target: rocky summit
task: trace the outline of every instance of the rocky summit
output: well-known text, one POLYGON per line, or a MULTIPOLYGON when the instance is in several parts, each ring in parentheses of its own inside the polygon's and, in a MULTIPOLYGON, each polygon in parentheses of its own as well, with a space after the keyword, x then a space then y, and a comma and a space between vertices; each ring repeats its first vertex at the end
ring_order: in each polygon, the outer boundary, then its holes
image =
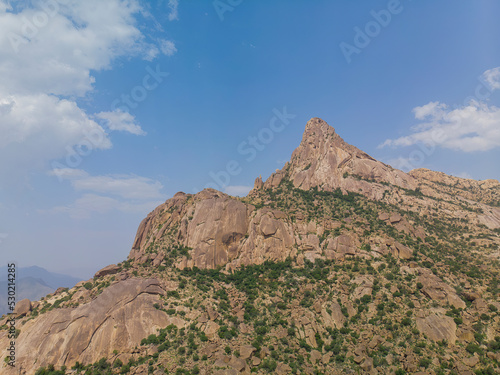
MULTIPOLYGON (((180 192, 150 213, 141 223, 127 260, 98 271, 93 278, 35 301, 24 300, 15 310, 17 358, 16 369, 1 362, 1 374, 268 374, 496 374, 500 372, 500 184, 497 180, 474 181, 420 168, 406 173, 376 160, 345 141, 324 121, 315 117, 308 122, 301 142, 283 168, 264 181, 259 177, 248 197, 236 198, 209 188, 193 195, 180 192)), ((0 346, 9 348, 7 317, 0 320, 0 346)))

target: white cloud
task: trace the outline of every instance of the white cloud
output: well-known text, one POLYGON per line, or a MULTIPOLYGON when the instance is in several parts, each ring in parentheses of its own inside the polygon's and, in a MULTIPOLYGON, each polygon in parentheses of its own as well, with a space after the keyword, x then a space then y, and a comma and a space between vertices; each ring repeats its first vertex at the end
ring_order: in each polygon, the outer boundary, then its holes
POLYGON ((492 90, 499 89, 500 89, 500 67, 497 67, 486 71, 482 74, 482 78, 486 81, 492 90))
MULTIPOLYGON (((122 56, 139 56, 150 61, 160 53, 160 45, 150 42, 137 26, 137 20, 144 12, 138 0, 58 0, 17 3, 11 7, 8 1, 0 0, 0 78, 0 174, 8 171, 9 175, 27 176, 30 169, 43 167, 51 160, 67 157, 83 143, 88 145, 89 138, 86 134, 93 134, 98 141, 91 144, 92 149, 111 149, 111 141, 103 128, 94 119, 106 120, 110 130, 126 131, 137 136, 145 134, 131 115, 105 112, 95 115, 89 114, 77 105, 77 98, 84 97, 93 91, 95 79, 92 74, 112 67, 113 61, 122 56), (16 160, 16 165, 12 166, 12 160, 16 160)), ((161 47, 171 54, 175 53, 175 45, 161 42, 161 47)))
MULTIPOLYGON (((75 102, 50 95, 40 93, 32 95, 12 95, 0 97, 0 173, 4 176, 8 175, 12 181, 25 175, 29 169, 43 167, 47 161, 61 158, 74 153, 80 149, 86 152, 90 150, 102 150, 111 148, 111 143, 104 129, 87 115, 75 102)), ((3 178, 2 184, 9 183, 8 178, 3 178)))
POLYGON ((473 179, 473 177, 467 172, 463 171, 463 172, 457 174, 454 176, 466 179, 473 179))
POLYGON ((80 191, 91 191, 101 193, 116 195, 128 199, 157 199, 163 196, 160 191, 163 187, 161 183, 147 178, 131 175, 125 175, 123 176, 90 176, 72 181, 75 190, 80 191))
POLYGON ((141 9, 136 0, 111 0, 59 1, 51 2, 39 1, 33 2, 33 7, 25 7, 17 13, 2 11, 0 15, 0 74, 2 78, 2 89, 10 93, 24 93, 43 92, 49 94, 82 96, 90 90, 94 82, 91 72, 110 68, 112 62, 116 57, 126 55, 139 55, 151 48, 151 43, 146 42, 144 36, 135 25, 135 16, 141 9))
POLYGON ((123 112, 119 110, 109 112, 101 112, 95 115, 100 119, 105 120, 107 127, 111 130, 123 131, 128 132, 135 135, 144 135, 146 134, 139 125, 136 124, 134 116, 127 112, 123 112))
POLYGON ((92 176, 80 169, 64 168, 52 170, 49 174, 59 177, 61 179, 70 181, 75 191, 84 193, 71 204, 53 208, 48 212, 55 213, 64 213, 74 218, 86 218, 90 217, 92 213, 104 214, 114 211, 118 211, 126 213, 146 213, 164 201, 164 197, 161 191, 164 188, 160 182, 148 178, 132 175, 116 175, 92 176))
POLYGON ((254 186, 247 186, 235 185, 233 186, 226 186, 224 190, 224 193, 234 196, 238 196, 243 197, 247 195, 253 187, 254 186))
POLYGON ((55 176, 61 179, 64 179, 71 180, 71 179, 87 177, 88 173, 83 170, 74 168, 58 168, 52 170, 48 172, 48 175, 55 176))
POLYGON ((166 40, 161 40, 160 43, 160 48, 163 54, 168 55, 166 56, 171 56, 177 52, 177 50, 174 43, 172 41, 166 40))
POLYGON ((423 106, 414 108, 415 117, 423 122, 412 128, 413 134, 395 139, 388 139, 378 147, 391 146, 409 146, 419 143, 423 143, 432 147, 436 146, 465 152, 486 151, 500 146, 500 108, 482 103, 471 101, 468 105, 453 109, 442 103, 436 102, 431 102, 423 106))
POLYGON ((159 201, 133 202, 122 201, 114 198, 93 194, 84 194, 84 195, 71 204, 66 206, 59 206, 50 210, 49 213, 61 213, 66 214, 75 219, 86 219, 91 218, 93 213, 101 214, 101 215, 116 211, 129 214, 144 214, 150 211, 163 202, 159 201))
POLYGON ((36 94, 34 95, 11 95, 0 99, 0 132, 2 136, 0 140, 0 149, 12 143, 28 146, 44 145, 51 157, 58 157, 60 149, 69 144, 75 144, 83 138, 86 133, 99 132, 103 134, 102 141, 95 146, 103 150, 112 146, 104 131, 96 122, 88 118, 85 112, 79 108, 75 102, 45 94, 36 94))
POLYGON ((137 199, 141 200, 150 199, 157 199, 163 196, 160 190, 164 187, 160 182, 144 177, 133 175, 112 175, 92 176, 83 170, 70 168, 54 169, 48 174, 69 180, 76 191, 87 191, 112 195, 127 199, 137 199))
POLYGON ((412 160, 410 157, 404 158, 406 157, 398 157, 396 158, 391 159, 387 160, 384 160, 385 163, 393 167, 394 168, 401 170, 405 172, 408 172, 414 169, 421 167, 421 161, 417 159, 418 165, 416 165, 416 160, 412 160))
POLYGON ((180 19, 178 17, 178 4, 179 4, 178 0, 169 0, 168 5, 170 9, 170 13, 169 13, 168 17, 170 21, 176 20, 180 19))

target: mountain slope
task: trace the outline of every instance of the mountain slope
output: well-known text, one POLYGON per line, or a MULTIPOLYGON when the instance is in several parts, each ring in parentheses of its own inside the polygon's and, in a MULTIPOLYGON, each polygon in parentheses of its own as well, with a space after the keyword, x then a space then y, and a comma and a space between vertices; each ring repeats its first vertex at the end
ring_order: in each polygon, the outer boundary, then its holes
MULTIPOLYGON (((264 182, 258 179, 252 192, 246 198, 235 198, 209 188, 195 195, 179 193, 149 214, 140 225, 127 261, 98 271, 95 278, 32 305, 33 311, 19 314, 19 365, 26 374, 42 366, 75 366, 75 373, 188 374, 279 373, 337 374, 354 373, 381 373, 488 374, 498 372, 500 359, 499 215, 497 181, 476 182, 420 170, 407 174, 379 162, 344 141, 322 119, 311 119, 290 162, 264 182)), ((1 330, 0 345, 6 344, 6 331, 1 330)), ((1 371, 11 373, 5 364, 1 371)))

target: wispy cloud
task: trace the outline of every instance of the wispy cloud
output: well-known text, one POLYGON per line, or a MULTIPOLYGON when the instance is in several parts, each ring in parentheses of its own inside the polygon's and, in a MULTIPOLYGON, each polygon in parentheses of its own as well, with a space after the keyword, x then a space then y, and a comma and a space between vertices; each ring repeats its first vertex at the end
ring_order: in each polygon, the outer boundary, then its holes
POLYGON ((107 127, 111 130, 122 131, 130 133, 136 135, 144 135, 146 134, 139 125, 135 123, 135 117, 127 112, 118 111, 102 112, 96 114, 96 117, 100 119, 105 121, 107 127))
POLYGON ((169 12, 168 19, 171 21, 180 19, 178 17, 178 9, 179 1, 177 0, 169 0, 168 5, 170 9, 170 14, 169 12))
POLYGON ((116 211, 129 214, 144 214, 158 206, 163 201, 130 202, 110 197, 94 194, 85 194, 73 203, 66 206, 57 206, 50 210, 49 213, 60 213, 65 214, 74 219, 87 219, 91 218, 93 214, 107 214, 116 211))
MULTIPOLYGON (((413 109, 414 117, 422 122, 411 128, 412 134, 394 139, 386 139, 378 148, 389 146, 396 147, 404 147, 422 143, 434 147, 439 147, 466 152, 488 151, 500 146, 500 108, 488 105, 485 101, 480 101, 472 99, 466 105, 451 107, 447 104, 435 101, 413 109)), ((486 71, 481 76, 481 80, 489 86, 490 92, 500 88, 500 66, 486 71)), ((405 160, 394 160, 398 165, 405 160)))
POLYGON ((177 51, 174 42, 167 40, 164 40, 160 41, 160 48, 163 54, 167 56, 171 56, 175 54, 177 51))
POLYGON ((231 185, 233 186, 228 186, 224 188, 224 193, 234 196, 244 197, 244 196, 248 195, 248 194, 253 187, 254 186, 231 185))
POLYGON ((482 151, 487 151, 500 146, 500 108, 475 101, 471 101, 468 105, 453 109, 445 104, 437 102, 431 102, 423 106, 414 108, 415 118, 424 122, 412 127, 413 134, 395 139, 388 139, 378 147, 392 146, 397 147, 411 146, 420 142, 449 149, 467 152, 482 151))
POLYGON ((134 175, 115 175, 93 176, 82 170, 67 168, 55 169, 48 173, 69 181, 76 192, 82 192, 83 195, 70 204, 53 208, 48 212, 57 213, 65 213, 74 218, 90 218, 92 213, 104 214, 113 211, 119 211, 127 213, 145 213, 152 209, 164 201, 164 196, 162 192, 163 186, 160 182, 147 178, 134 175))
POLYGON ((500 89, 500 67, 498 67, 488 70, 483 73, 482 77, 488 84, 492 90, 500 89))

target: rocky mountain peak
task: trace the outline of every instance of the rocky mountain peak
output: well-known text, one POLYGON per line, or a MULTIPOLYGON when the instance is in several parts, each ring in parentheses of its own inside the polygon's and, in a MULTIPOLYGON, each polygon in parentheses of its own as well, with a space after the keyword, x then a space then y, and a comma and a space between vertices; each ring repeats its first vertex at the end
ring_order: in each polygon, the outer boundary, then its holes
POLYGON ((295 187, 305 190, 316 187, 321 190, 332 191, 338 188, 345 192, 350 190, 378 200, 386 189, 386 183, 413 190, 417 185, 413 177, 403 172, 378 161, 358 148, 345 142, 335 131, 336 130, 320 118, 312 118, 307 124, 300 145, 295 149, 289 162, 280 170, 271 175, 264 185, 265 188, 277 187, 285 177, 291 181, 295 187), (385 184, 373 184, 373 182, 385 184))

